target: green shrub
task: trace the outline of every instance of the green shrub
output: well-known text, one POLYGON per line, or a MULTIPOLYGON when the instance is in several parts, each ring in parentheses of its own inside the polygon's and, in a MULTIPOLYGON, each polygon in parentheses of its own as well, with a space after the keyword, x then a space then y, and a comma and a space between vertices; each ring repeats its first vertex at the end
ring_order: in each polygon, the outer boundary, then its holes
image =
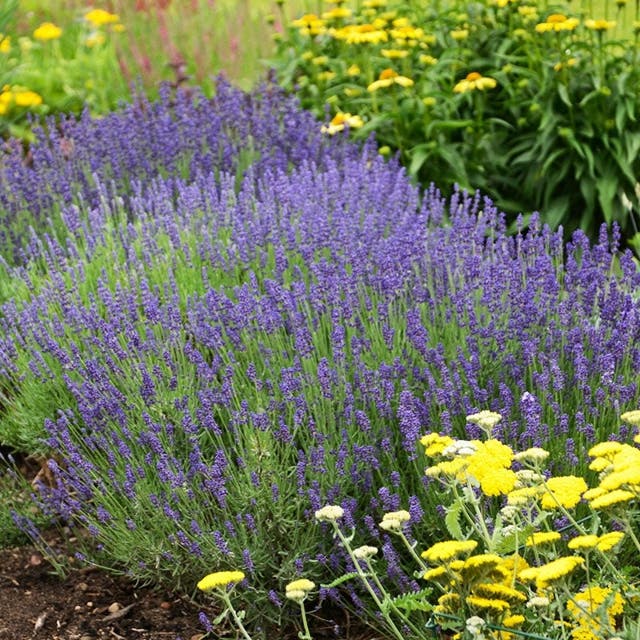
POLYGON ((342 2, 335 2, 322 15, 308 14, 290 23, 273 62, 284 86, 298 94, 304 107, 312 109, 318 117, 335 116, 332 133, 343 128, 344 113, 363 119, 350 122, 353 136, 363 138, 374 132, 383 151, 399 152, 410 173, 426 185, 432 182, 449 193, 454 183, 468 189, 479 189, 490 196, 502 210, 513 213, 539 211, 553 228, 561 223, 568 233, 579 226, 593 237, 602 222, 618 221, 627 238, 634 238, 637 229, 640 128, 637 105, 640 80, 638 64, 638 30, 626 37, 619 26, 633 11, 621 0, 609 11, 616 20, 607 21, 587 10, 585 2, 579 7, 553 3, 541 8, 523 0, 453 1, 431 3, 366 0, 353 10, 342 2))

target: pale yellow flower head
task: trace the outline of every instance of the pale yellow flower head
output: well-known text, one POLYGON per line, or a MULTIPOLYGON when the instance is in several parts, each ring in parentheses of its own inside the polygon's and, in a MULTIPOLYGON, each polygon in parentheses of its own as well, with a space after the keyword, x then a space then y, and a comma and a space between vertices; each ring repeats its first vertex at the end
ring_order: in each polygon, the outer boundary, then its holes
POLYGON ((477 547, 477 541, 471 540, 462 541, 450 540, 436 543, 422 553, 421 557, 429 562, 436 563, 444 563, 471 552, 477 547))
POLYGON ((320 522, 334 522, 343 517, 344 515, 344 509, 337 505, 328 505, 315 511, 315 518, 320 522))
MULTIPOLYGON (((636 427, 640 427, 640 409, 636 410, 630 411, 621 414, 621 420, 636 427)), ((640 26, 640 21, 637 25, 640 26)))
POLYGON ((568 18, 562 14, 551 14, 544 23, 538 23, 535 28, 536 32, 540 33, 564 31, 573 31, 579 24, 579 20, 576 18, 568 18))

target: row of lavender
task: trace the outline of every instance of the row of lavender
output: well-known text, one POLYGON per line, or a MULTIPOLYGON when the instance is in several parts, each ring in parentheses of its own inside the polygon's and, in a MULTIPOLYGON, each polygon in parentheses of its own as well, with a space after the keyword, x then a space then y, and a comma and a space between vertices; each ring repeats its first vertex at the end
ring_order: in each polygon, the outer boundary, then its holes
POLYGON ((579 234, 566 248, 559 234, 532 226, 528 232, 509 237, 502 217, 486 199, 458 195, 447 203, 434 191, 419 193, 396 163, 384 161, 372 147, 358 148, 338 139, 323 140, 316 124, 270 87, 252 98, 223 86, 214 102, 186 98, 134 107, 100 120, 70 121, 34 146, 30 167, 8 160, 2 168, 3 209, 9 219, 28 208, 41 224, 12 267, 6 259, 0 322, 0 441, 22 449, 50 451, 57 486, 42 491, 45 509, 89 530, 86 559, 191 592, 195 579, 214 568, 242 568, 258 591, 249 593, 251 612, 263 621, 279 618, 277 591, 298 573, 326 581, 343 559, 306 521, 326 502, 343 505, 346 525, 362 524, 385 552, 389 578, 404 588, 417 587, 376 522, 385 510, 409 508, 414 532, 425 544, 437 534, 438 496, 424 476, 417 440, 431 429, 478 437, 464 416, 487 407, 506 416, 497 436, 517 447, 542 444, 575 471, 588 445, 611 435, 625 436, 616 416, 639 405, 640 274, 630 254, 620 254, 605 234, 595 247, 579 234))

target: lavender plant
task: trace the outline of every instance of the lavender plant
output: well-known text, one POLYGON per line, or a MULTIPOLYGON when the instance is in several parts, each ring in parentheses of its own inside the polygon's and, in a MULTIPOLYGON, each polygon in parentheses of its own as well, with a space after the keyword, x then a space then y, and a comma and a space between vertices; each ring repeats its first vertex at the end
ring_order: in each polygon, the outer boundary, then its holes
MULTIPOLYGON (((423 513, 438 504, 415 443, 429 429, 476 439, 478 426, 466 424, 465 416, 487 405, 504 416, 494 435, 518 447, 547 445, 561 465, 580 467, 582 452, 598 438, 625 437, 629 430, 617 422, 619 413, 638 404, 640 274, 630 253, 618 252, 615 233, 592 246, 581 233, 565 248, 560 235, 533 222, 526 234, 508 235, 504 218, 488 200, 458 193, 448 202, 434 190, 421 193, 395 161, 386 162, 372 146, 355 147, 342 137, 324 138, 313 119, 268 87, 260 100, 222 86, 214 102, 177 97, 177 103, 142 104, 101 120, 67 121, 63 135, 75 153, 62 155, 58 131, 35 147, 32 167, 6 165, 2 174, 6 211, 40 200, 28 186, 48 186, 50 233, 31 236, 18 267, 5 263, 5 302, 1 307, 0 440, 15 447, 50 451, 56 484, 36 496, 44 510, 87 533, 83 559, 146 580, 190 591, 197 577, 214 570, 242 570, 256 590, 235 594, 246 603, 248 629, 254 620, 281 622, 281 588, 302 573, 319 583, 345 565, 345 554, 302 523, 326 503, 340 503, 346 527, 362 526, 384 552, 386 580, 402 591, 417 590, 409 556, 396 552, 375 516, 407 506, 413 527, 404 532, 410 545, 418 535, 425 544, 438 536, 438 526, 423 513)), ((367 609, 354 590, 349 597, 364 616, 367 609)), ((342 597, 336 588, 327 588, 320 597, 342 597)))

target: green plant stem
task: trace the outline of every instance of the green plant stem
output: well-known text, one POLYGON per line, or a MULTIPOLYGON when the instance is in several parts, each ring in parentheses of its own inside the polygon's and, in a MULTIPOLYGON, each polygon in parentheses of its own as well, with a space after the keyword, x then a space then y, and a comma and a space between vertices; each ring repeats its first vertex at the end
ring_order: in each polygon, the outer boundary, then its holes
POLYGON ((357 573, 369 593, 383 616, 394 636, 400 640, 405 640, 405 637, 397 627, 387 612, 385 607, 368 580, 366 575, 361 566, 358 560, 353 554, 350 544, 336 523, 332 522, 333 528, 353 562, 357 573))
POLYGON ((302 625, 303 623, 304 634, 299 634, 300 640, 313 640, 309 630, 306 612, 304 604, 304 599, 300 602, 302 625))
POLYGON ((235 623, 243 636, 247 640, 253 640, 249 634, 243 624, 238 614, 232 604, 228 593, 222 589, 220 587, 217 591, 225 603, 233 618, 235 623))

